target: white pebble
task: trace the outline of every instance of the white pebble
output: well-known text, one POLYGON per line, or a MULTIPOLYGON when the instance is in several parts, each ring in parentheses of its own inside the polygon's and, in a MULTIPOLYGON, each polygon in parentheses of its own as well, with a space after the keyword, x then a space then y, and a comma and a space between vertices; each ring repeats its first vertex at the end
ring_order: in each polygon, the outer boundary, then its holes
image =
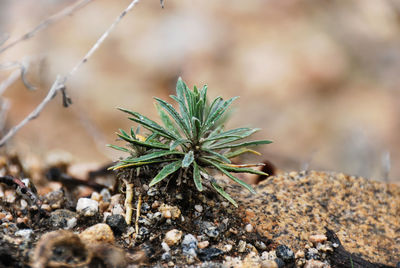
POLYGON ((170 250, 170 248, 166 242, 162 242, 161 245, 163 249, 165 252, 169 252, 170 250))
POLYGON ((70 230, 70 229, 74 228, 77 224, 77 218, 73 217, 74 218, 71 218, 67 220, 67 224, 65 228, 66 229, 70 230))
POLYGON ((93 216, 98 212, 99 206, 98 202, 94 200, 87 198, 80 198, 77 203, 76 210, 76 211, 84 216, 93 216))
POLYGON ((248 233, 253 232, 253 226, 251 224, 247 224, 245 227, 246 232, 250 232, 248 233))
POLYGON ((175 245, 181 240, 182 236, 182 231, 180 231, 176 229, 173 229, 169 231, 165 234, 164 242, 169 246, 171 246, 175 245))
POLYGON ((201 213, 203 211, 203 207, 200 205, 195 205, 195 207, 194 207, 197 212, 201 213))
POLYGON ((19 230, 15 232, 15 235, 18 236, 22 237, 26 240, 29 240, 32 234, 33 234, 33 230, 31 229, 21 229, 23 230, 19 230))

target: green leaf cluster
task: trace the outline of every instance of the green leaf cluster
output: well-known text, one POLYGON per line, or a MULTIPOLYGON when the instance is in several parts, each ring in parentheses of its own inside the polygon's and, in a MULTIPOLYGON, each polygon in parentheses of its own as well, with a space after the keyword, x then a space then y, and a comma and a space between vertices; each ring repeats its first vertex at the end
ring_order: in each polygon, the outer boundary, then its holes
POLYGON ((176 86, 176 95, 169 96, 178 104, 179 111, 166 101, 155 97, 156 106, 162 125, 136 112, 120 108, 119 109, 128 114, 130 119, 149 131, 149 135, 141 136, 131 128, 130 135, 122 130, 117 134, 119 138, 127 142, 129 146, 123 147, 108 145, 113 148, 125 152, 129 152, 130 156, 118 162, 112 169, 131 168, 154 164, 158 164, 162 167, 158 173, 149 183, 150 188, 180 170, 185 171, 193 180, 194 184, 198 191, 203 191, 203 185, 206 181, 222 196, 237 207, 237 203, 229 196, 210 174, 211 169, 217 170, 254 194, 254 189, 231 173, 250 173, 262 175, 268 175, 260 171, 241 165, 235 165, 230 162, 232 158, 248 152, 258 153, 254 150, 247 148, 252 146, 272 143, 268 140, 246 141, 241 141, 254 133, 259 129, 247 128, 237 128, 225 131, 221 120, 231 104, 237 97, 225 100, 218 96, 210 103, 207 98, 207 85, 200 89, 195 86, 191 91, 180 77, 176 86))

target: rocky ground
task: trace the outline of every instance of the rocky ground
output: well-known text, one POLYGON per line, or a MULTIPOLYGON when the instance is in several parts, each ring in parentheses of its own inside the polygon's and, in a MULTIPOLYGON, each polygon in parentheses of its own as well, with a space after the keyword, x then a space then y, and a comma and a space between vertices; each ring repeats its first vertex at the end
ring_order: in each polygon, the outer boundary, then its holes
POLYGON ((116 176, 102 168, 91 172, 81 171, 79 176, 76 168, 60 163, 41 168, 20 162, 18 157, 2 156, 0 166, 0 267, 239 267, 395 267, 400 260, 400 187, 335 173, 311 172, 296 172, 280 174, 266 178, 255 187, 257 195, 250 195, 239 187, 229 185, 227 190, 239 202, 239 210, 212 192, 205 191, 199 195, 190 190, 182 191, 175 185, 169 185, 167 193, 143 185, 132 185, 132 209, 125 199, 129 187, 115 187, 116 176), (132 211, 131 224, 126 223, 127 216, 132 211))

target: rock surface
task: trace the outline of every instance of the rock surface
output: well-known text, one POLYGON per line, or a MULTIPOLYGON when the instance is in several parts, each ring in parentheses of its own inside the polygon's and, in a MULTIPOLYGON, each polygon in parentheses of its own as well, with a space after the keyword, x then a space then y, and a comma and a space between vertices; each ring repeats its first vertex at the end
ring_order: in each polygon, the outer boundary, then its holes
POLYGON ((302 249, 309 243, 310 236, 318 234, 324 234, 326 227, 333 230, 338 236, 344 247, 349 251, 360 255, 368 261, 383 263, 395 266, 400 259, 400 231, 400 186, 392 185, 368 180, 360 177, 349 176, 339 173, 311 172, 294 172, 283 174, 268 178, 256 187, 257 195, 243 194, 241 187, 233 186, 231 192, 234 197, 240 201, 240 207, 243 213, 245 221, 255 226, 257 231, 279 243, 289 246, 295 252, 302 249))

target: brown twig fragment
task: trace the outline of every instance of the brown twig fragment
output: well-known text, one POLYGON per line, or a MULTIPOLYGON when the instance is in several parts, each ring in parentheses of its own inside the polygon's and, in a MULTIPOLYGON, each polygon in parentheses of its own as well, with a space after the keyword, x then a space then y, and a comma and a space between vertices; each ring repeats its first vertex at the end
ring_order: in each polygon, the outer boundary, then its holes
POLYGON ((82 0, 74 3, 66 8, 55 14, 51 16, 37 25, 37 26, 30 31, 1 48, 0 49, 0 54, 5 51, 22 41, 27 40, 31 38, 38 32, 42 30, 63 18, 70 15, 79 9, 83 7, 93 0, 82 0))
MULTIPOLYGON (((48 103, 48 102, 54 98, 58 91, 62 91, 63 95, 63 103, 65 107, 72 103, 70 98, 66 95, 66 87, 65 85, 68 79, 77 72, 77 71, 82 65, 88 61, 88 60, 104 41, 108 37, 111 32, 128 12, 140 1, 138 0, 133 0, 121 13, 114 21, 111 25, 96 42, 86 54, 71 70, 68 74, 63 77, 62 78, 59 74, 46 96, 38 106, 25 118, 17 125, 10 129, 6 135, 0 140, 0 147, 4 145, 8 140, 16 134, 19 130, 21 128, 30 121, 36 118, 48 103)), ((4 48, 0 49, 0 53, 9 47, 9 45, 4 48)), ((42 28, 40 26, 39 29, 34 32, 36 32, 42 28)), ((89 2, 89 0, 83 1, 82 2, 89 2)))
POLYGON ((142 199, 142 195, 140 193, 137 205, 136 216, 135 225, 135 229, 137 235, 139 232, 139 220, 141 212, 142 199))
POLYGON ((127 180, 123 180, 125 185, 126 194, 125 203, 125 207, 126 211, 125 218, 126 223, 129 225, 131 224, 133 210, 132 206, 133 194, 133 184, 128 182, 127 180))

